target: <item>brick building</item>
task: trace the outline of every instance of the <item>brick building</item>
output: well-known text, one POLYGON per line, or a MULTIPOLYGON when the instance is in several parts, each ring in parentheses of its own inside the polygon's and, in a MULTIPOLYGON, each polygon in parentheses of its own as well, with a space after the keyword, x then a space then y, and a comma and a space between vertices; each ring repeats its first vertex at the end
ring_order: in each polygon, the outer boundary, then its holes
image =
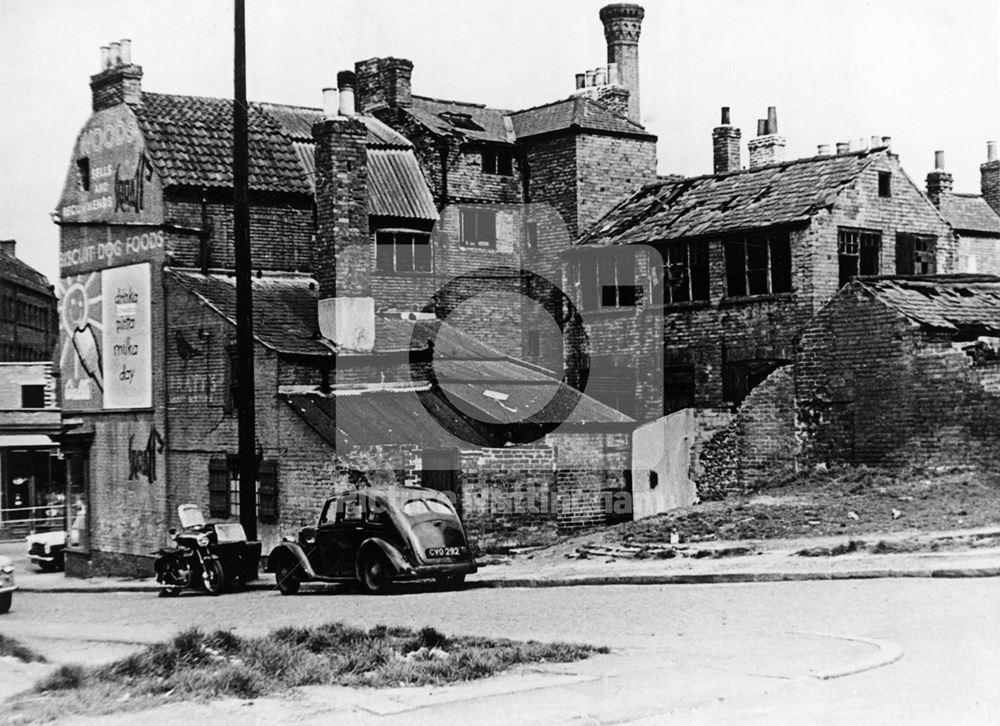
MULTIPOLYGON (((550 209, 538 205, 538 223, 521 204, 545 201, 576 225, 596 217, 655 172, 654 138, 635 123, 585 96, 516 114, 409 95, 408 61, 376 58, 338 76, 338 92, 325 93, 325 110, 266 103, 249 104, 251 241, 254 268, 259 533, 267 550, 281 534, 312 520, 321 497, 365 479, 420 482, 457 492, 466 517, 480 537, 506 537, 523 526, 547 532, 605 521, 627 484, 631 418, 574 391, 536 363, 546 357, 561 366, 561 346, 547 352, 526 329, 523 308, 476 300, 458 310, 447 295, 520 293, 522 278, 508 274, 534 255, 547 264, 546 247, 569 237, 550 209), (533 443, 512 447, 519 435, 533 443)), ((71 479, 85 491, 88 535, 66 559, 69 574, 145 570, 149 551, 164 542, 178 504, 194 500, 215 517, 238 516, 234 390, 235 293, 232 275, 231 101, 145 92, 127 40, 104 51, 101 72, 91 78, 93 112, 78 137, 57 212, 61 233, 61 389, 65 404, 63 447, 71 479)), ((609 46, 636 44, 639 23, 626 5, 624 30, 611 12, 609 46)), ((628 90, 605 82, 620 101, 628 90)))
POLYGON ((0 240, 0 362, 50 361, 56 344, 57 328, 56 298, 53 287, 44 276, 16 257, 16 240, 0 240))
POLYGON ((956 271, 973 273, 1000 274, 1000 162, 997 158, 997 142, 987 142, 987 161, 981 165, 981 195, 953 193, 953 176, 945 168, 943 151, 935 151, 935 168, 926 176, 926 190, 928 198, 938 207, 942 215, 951 225, 958 236, 958 257, 956 271))
POLYGON ((803 331, 794 387, 797 430, 805 462, 834 461, 875 465, 972 465, 995 470, 1000 463, 1000 332, 1000 278, 994 276, 959 274, 933 277, 885 277, 854 281, 841 290, 803 331))

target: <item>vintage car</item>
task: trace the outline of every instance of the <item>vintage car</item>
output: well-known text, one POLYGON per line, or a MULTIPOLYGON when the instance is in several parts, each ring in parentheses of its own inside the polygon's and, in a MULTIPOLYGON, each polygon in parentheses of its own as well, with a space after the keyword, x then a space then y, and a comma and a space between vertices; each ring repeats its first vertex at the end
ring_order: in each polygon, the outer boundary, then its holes
POLYGON ((36 533, 27 535, 26 540, 28 547, 28 558, 43 571, 50 572, 63 570, 65 565, 64 554, 68 540, 74 547, 78 543, 81 531, 85 525, 85 507, 80 507, 75 516, 68 535, 65 530, 36 533))
POLYGON ((460 517, 448 497, 439 491, 417 487, 361 488, 327 500, 322 509, 317 525, 303 528, 296 539, 286 538, 269 554, 267 570, 275 573, 278 587, 283 595, 295 594, 303 581, 355 582, 371 593, 384 593, 398 579, 434 579, 444 585, 459 587, 467 575, 477 570, 460 517))
POLYGON ((13 591, 16 589, 14 581, 13 569, 10 559, 0 555, 0 614, 7 613, 11 607, 13 591))

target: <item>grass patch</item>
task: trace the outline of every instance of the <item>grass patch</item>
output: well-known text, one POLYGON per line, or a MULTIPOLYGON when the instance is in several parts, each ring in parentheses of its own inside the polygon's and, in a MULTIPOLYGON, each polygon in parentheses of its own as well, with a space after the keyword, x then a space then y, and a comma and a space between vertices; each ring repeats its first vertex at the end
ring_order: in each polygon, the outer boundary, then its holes
POLYGON ((34 651, 16 640, 0 634, 0 656, 7 656, 16 658, 27 663, 35 662, 42 663, 46 662, 45 657, 34 651))
POLYGON ((609 649, 573 644, 447 636, 430 627, 419 630, 378 626, 367 631, 336 623, 315 627, 285 627, 262 637, 243 638, 226 631, 206 633, 196 629, 184 631, 170 641, 149 646, 138 653, 100 668, 65 664, 37 683, 33 694, 11 704, 16 722, 48 720, 76 713, 97 714, 151 707, 168 701, 201 700, 223 697, 254 698, 306 685, 332 685, 378 687, 438 685, 487 677, 519 664, 576 661, 609 649))

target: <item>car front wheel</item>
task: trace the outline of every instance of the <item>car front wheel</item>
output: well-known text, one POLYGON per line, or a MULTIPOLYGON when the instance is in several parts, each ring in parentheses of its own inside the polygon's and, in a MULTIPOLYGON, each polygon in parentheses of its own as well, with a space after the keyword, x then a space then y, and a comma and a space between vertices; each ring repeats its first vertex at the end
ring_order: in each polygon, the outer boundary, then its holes
POLYGON ((295 571, 298 568, 296 564, 287 561, 280 564, 276 571, 276 583, 278 588, 282 595, 294 595, 299 591, 300 585, 300 580, 295 571))
POLYGON ((366 591, 371 594, 379 594, 384 593, 391 587, 393 571, 391 564, 382 552, 377 550, 369 550, 362 557, 360 564, 361 583, 366 591))

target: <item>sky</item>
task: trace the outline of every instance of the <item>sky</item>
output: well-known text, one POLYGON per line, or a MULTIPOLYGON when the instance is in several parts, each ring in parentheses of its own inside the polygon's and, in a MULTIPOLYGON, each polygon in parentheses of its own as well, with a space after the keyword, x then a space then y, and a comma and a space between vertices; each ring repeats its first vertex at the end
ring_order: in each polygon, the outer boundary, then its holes
MULTIPOLYGON (((934 150, 943 149, 958 192, 979 193, 979 165, 986 159, 986 141, 1000 137, 1000 2, 996 0, 647 0, 640 44, 640 82, 643 122, 658 138, 659 173, 702 174, 711 172, 711 128, 718 124, 720 106, 731 106, 733 124, 743 130, 744 147, 769 106, 776 106, 789 158, 815 155, 817 144, 889 135, 905 169, 919 187, 932 167, 934 150)), ((574 90, 574 75, 607 62, 597 0, 246 0, 249 99, 320 107, 322 87, 336 86, 335 75, 361 59, 388 55, 412 59, 414 93, 518 110, 566 97, 574 90)), ((90 114, 89 76, 99 71, 99 47, 119 38, 131 38, 133 61, 144 68, 144 90, 191 95, 232 96, 232 2, 228 0, 0 0, 0 239, 18 239, 18 256, 54 280, 58 275, 58 227, 51 221, 78 133, 90 114)))

